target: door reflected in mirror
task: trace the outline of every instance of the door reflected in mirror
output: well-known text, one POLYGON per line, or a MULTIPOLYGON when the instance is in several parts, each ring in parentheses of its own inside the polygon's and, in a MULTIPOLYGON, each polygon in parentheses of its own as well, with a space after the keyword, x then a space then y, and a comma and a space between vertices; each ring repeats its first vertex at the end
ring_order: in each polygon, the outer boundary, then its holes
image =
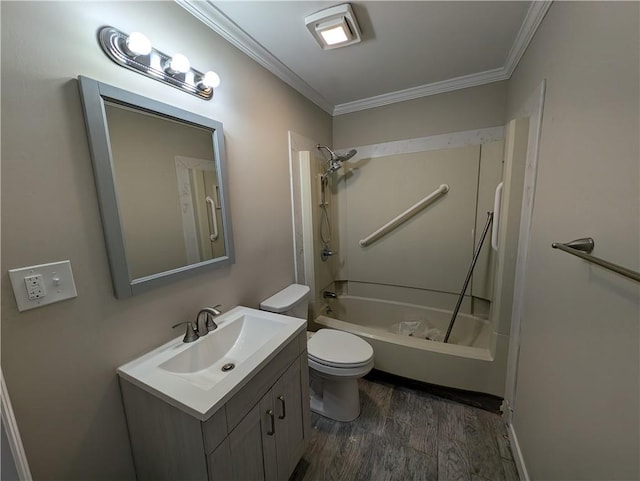
POLYGON ((221 208, 219 204, 219 189, 215 167, 215 163, 210 160, 176 156, 175 163, 178 185, 178 192, 180 200, 180 207, 187 259, 190 264, 223 256, 225 252, 224 237, 221 233, 221 208))

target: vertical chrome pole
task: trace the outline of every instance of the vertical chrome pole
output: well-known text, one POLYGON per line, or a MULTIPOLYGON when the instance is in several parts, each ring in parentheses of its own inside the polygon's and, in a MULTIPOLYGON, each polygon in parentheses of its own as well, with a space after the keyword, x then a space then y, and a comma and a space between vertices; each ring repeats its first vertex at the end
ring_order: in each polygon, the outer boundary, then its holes
POLYGON ((487 212, 487 218, 485 226, 479 243, 474 254, 471 265, 470 266, 461 292, 456 305, 443 342, 447 343, 449 338, 456 318, 472 275, 476 263, 489 228, 493 219, 493 212, 487 212))

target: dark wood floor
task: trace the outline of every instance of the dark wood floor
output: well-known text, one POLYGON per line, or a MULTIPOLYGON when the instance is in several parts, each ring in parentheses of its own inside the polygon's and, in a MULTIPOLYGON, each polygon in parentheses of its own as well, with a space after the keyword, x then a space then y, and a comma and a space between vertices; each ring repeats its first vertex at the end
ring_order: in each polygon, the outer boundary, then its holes
POLYGON ((425 392, 378 379, 361 379, 359 383, 362 409, 360 417, 352 423, 339 423, 312 413, 312 437, 303 458, 292 476, 292 481, 333 480, 337 481, 412 480, 469 481, 518 481, 518 474, 510 451, 505 428, 499 415, 432 395, 425 392))

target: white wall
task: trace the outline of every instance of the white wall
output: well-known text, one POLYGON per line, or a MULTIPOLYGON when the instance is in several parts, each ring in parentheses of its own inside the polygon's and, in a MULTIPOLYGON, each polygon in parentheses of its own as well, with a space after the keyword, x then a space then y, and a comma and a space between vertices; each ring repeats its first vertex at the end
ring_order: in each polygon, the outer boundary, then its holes
POLYGON ((579 479, 639 479, 639 346, 640 292, 636 283, 550 247, 552 242, 564 242, 591 235, 597 244, 593 254, 636 270, 640 269, 639 98, 639 6, 638 2, 554 2, 509 84, 508 117, 513 117, 543 79, 547 79, 536 191, 526 278, 520 354, 513 423, 526 466, 532 479, 556 480, 579 479))
POLYGON ((169 326, 193 318, 200 307, 221 303, 227 309, 240 303, 252 307, 293 281, 292 231, 289 182, 287 130, 292 130, 331 145, 331 118, 171 2, 1 2, 2 101, 2 367, 34 478, 64 480, 135 480, 115 368, 179 334, 169 326), (231 207, 237 262, 229 268, 209 272, 127 300, 117 301, 113 295, 76 76, 82 74, 223 122, 225 130, 231 207), (98 28, 108 24, 127 32, 143 30, 162 52, 184 51, 197 69, 217 69, 223 82, 209 103, 115 65, 101 50, 96 39, 98 28), (6 273, 7 269, 70 258, 79 295, 75 299, 18 314, 6 273))

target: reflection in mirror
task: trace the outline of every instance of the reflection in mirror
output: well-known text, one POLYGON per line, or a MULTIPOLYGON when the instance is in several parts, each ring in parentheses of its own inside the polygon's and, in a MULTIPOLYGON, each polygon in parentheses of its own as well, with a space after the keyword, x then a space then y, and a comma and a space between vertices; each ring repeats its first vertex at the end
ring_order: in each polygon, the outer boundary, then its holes
POLYGON ((115 182, 130 274, 133 279, 139 278, 215 258, 213 243, 218 256, 224 255, 224 245, 218 232, 215 239, 211 238, 213 228, 218 231, 216 217, 209 218, 209 212, 217 214, 215 207, 209 208, 211 202, 217 205, 217 185, 210 130, 184 124, 109 102, 104 103, 111 144, 115 182))
POLYGON ((220 234, 221 225, 219 201, 219 188, 214 163, 210 160, 176 156, 175 164, 180 200, 180 208, 187 259, 190 264, 221 256, 225 254, 224 236, 220 234))
POLYGON ((95 174, 116 297, 126 297, 162 284, 200 268, 227 265, 234 261, 228 212, 225 199, 224 162, 222 124, 83 77, 79 77, 91 147, 95 174))

